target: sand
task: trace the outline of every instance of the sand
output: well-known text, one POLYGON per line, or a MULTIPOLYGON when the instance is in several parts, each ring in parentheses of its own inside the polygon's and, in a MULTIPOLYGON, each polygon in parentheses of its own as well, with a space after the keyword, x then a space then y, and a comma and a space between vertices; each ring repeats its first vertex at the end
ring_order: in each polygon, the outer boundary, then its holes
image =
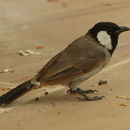
MULTIPOLYGON (((111 0, 107 1, 99 0, 46 0, 26 0, 18 1, 14 0, 10 1, 4 0, 0 0, 0 71, 9 68, 15 72, 4 73, 0 74, 0 94, 7 92, 7 88, 11 89, 20 83, 34 76, 50 58, 63 49, 71 42, 82 35, 86 33, 88 29, 92 27, 96 23, 102 21, 111 21, 121 25, 128 26, 130 27, 130 0, 111 0), (42 52, 42 55, 21 56, 18 54, 20 50, 26 50, 27 48, 36 52, 42 52), (35 48, 39 46, 45 47, 40 49, 35 48)), ((99 95, 104 95, 105 97, 103 100, 90 102, 79 101, 75 99, 79 95, 67 95, 66 92, 69 88, 58 85, 56 86, 48 86, 48 87, 33 91, 4 108, 0 108, 0 130, 53 130, 130 130, 130 123, 129 125, 130 118, 130 65, 130 32, 127 32, 120 35, 118 47, 115 52, 109 65, 99 73, 81 85, 81 88, 86 89, 97 89, 99 92, 90 96, 99 95), (98 80, 107 79, 108 83, 98 87, 98 80), (38 101, 35 101, 36 97, 40 97, 38 101), (48 95, 43 94, 48 91, 48 95)))

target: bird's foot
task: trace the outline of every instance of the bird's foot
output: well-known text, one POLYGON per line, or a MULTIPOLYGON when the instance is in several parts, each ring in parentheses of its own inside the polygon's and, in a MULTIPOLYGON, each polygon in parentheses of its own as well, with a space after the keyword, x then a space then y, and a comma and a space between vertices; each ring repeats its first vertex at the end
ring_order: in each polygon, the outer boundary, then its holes
POLYGON ((67 92, 67 94, 74 94, 79 93, 77 94, 81 93, 79 94, 83 93, 81 94, 86 94, 98 92, 97 90, 93 90, 91 89, 87 90, 83 90, 79 88, 78 88, 75 90, 69 89, 67 92))
POLYGON ((81 101, 95 101, 100 100, 106 97, 104 96, 98 96, 90 97, 86 95, 85 96, 81 95, 84 97, 79 97, 75 98, 81 101))
POLYGON ((79 88, 75 89, 77 90, 73 90, 71 89, 66 92, 69 94, 71 94, 72 93, 81 95, 83 97, 77 97, 76 99, 83 101, 95 101, 100 100, 104 98, 104 96, 98 96, 90 97, 86 95, 86 94, 98 92, 97 90, 93 90, 91 89, 87 90, 83 90, 79 88))

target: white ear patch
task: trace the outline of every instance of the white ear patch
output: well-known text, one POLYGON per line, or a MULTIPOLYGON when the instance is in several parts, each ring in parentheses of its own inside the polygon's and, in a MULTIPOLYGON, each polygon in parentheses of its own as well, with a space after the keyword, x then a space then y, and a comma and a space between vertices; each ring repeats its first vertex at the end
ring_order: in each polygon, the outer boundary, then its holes
POLYGON ((99 33, 98 31, 97 37, 98 41, 104 46, 108 49, 111 50, 112 50, 112 46, 111 39, 110 35, 105 31, 100 31, 99 33))

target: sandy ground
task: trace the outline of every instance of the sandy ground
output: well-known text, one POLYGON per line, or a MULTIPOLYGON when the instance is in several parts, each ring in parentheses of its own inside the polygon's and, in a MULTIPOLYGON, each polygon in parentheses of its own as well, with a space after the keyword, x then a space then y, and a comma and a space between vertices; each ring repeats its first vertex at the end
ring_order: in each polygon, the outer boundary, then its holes
MULTIPOLYGON (((14 0, 10 1, 6 0, 0 0, 0 71, 7 68, 13 69, 14 73, 6 73, 0 74, 0 94, 4 94, 7 90, 3 88, 13 88, 18 84, 34 76, 39 70, 50 58, 68 45, 72 41, 78 37, 86 33, 89 28, 99 21, 112 21, 122 25, 130 26, 130 0, 111 0, 107 1, 99 0, 36 0, 26 0, 18 1, 14 0), (29 49, 44 53, 39 56, 21 56, 18 54, 19 50, 24 50, 29 49), (44 46, 44 49, 36 49, 37 46, 44 46)), ((130 97, 130 32, 121 34, 118 47, 110 63, 103 71, 81 85, 82 88, 87 89, 91 88, 99 91, 100 92, 94 95, 105 95, 105 99, 99 101, 87 102, 78 101, 74 98, 78 95, 67 95, 65 90, 69 89, 59 85, 45 88, 31 92, 5 108, 0 108, 0 130, 53 130, 130 130, 130 100, 123 98, 116 98, 116 96, 121 96, 130 97), (101 86, 96 85, 100 79, 108 79, 108 84, 101 86), (35 97, 40 97, 40 101, 35 101, 35 97), (45 91, 50 93, 46 96, 44 95, 45 91)))

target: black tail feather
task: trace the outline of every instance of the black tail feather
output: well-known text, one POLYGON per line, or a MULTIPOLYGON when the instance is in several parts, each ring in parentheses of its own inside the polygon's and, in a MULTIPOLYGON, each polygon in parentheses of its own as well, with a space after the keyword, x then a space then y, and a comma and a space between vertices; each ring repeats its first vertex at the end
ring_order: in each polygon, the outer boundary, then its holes
POLYGON ((31 90, 32 90, 32 89, 35 85, 34 86, 31 82, 31 80, 29 80, 19 85, 13 89, 8 92, 4 94, 0 97, 0 106, 4 106, 10 103, 18 98, 31 90))

